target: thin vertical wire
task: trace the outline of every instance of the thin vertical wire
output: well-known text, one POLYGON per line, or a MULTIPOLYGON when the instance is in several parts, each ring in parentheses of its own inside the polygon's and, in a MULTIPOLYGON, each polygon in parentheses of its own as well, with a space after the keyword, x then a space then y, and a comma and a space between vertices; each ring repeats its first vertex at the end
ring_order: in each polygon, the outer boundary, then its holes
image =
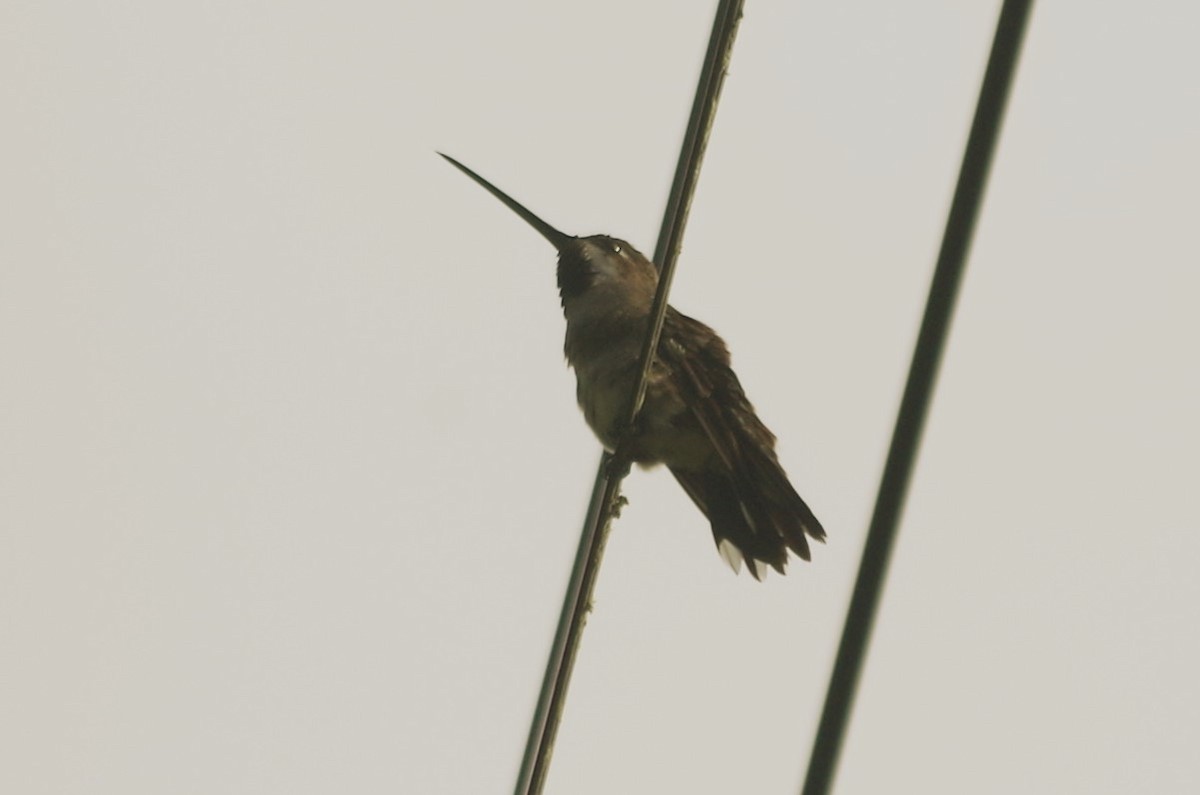
MULTIPOLYGON (((586 616, 591 607, 592 596, 610 523, 620 501, 620 482, 628 471, 619 444, 615 458, 606 453, 601 458, 575 561, 543 681, 515 789, 515 795, 538 795, 542 792, 586 616)), ((625 428, 631 427, 644 399, 647 378, 661 333, 669 291, 687 217, 742 10, 743 0, 720 0, 660 233, 654 259, 660 270, 659 282, 651 314, 651 324, 641 352, 639 376, 627 410, 625 428)))
POLYGON ((844 737, 916 457, 954 307, 986 185, 1033 0, 1006 0, 1001 10, 942 243, 879 491, 858 575, 802 791, 803 795, 823 795, 829 791, 844 737))

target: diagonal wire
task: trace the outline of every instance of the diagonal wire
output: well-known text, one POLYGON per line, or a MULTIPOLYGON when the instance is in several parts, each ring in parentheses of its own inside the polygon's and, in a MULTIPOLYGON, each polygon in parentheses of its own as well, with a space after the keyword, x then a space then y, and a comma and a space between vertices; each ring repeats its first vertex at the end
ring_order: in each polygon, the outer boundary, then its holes
POLYGON ((941 247, 925 311, 878 494, 857 579, 802 791, 803 795, 823 795, 829 791, 838 760, 914 464, 958 290, 978 215, 1033 0, 1005 0, 1000 14, 941 247))
MULTIPOLYGON (((591 606, 592 595, 611 519, 618 507, 620 482, 629 470, 619 445, 615 455, 604 454, 600 462, 579 545, 516 784, 515 795, 537 795, 542 792, 586 616, 591 606)), ((717 101, 730 58, 737 25, 742 15, 743 0, 721 0, 718 6, 707 51, 662 224, 654 258, 660 272, 649 328, 640 356, 639 378, 625 415, 627 429, 632 426, 644 398, 648 376, 658 344, 667 306, 667 297, 701 163, 715 114, 717 101)))

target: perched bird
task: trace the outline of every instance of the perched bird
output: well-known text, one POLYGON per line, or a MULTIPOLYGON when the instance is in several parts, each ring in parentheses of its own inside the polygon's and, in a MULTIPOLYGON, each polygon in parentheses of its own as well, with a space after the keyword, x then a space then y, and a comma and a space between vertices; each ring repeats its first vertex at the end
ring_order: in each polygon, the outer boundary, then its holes
MULTIPOLYGON (((775 454, 775 437, 758 418, 730 364, 730 355, 723 340, 709 327, 668 307, 656 358, 649 377, 644 403, 620 452, 643 466, 664 463, 709 521, 720 554, 736 572, 744 559, 751 574, 761 580, 769 566, 784 574, 788 549, 804 560, 810 560, 809 538, 824 541, 823 527, 789 481, 775 454)), ((565 355, 577 378, 577 399, 589 426, 609 452, 618 447, 629 400, 639 371, 639 362, 658 282, 658 269, 629 243, 606 235, 576 237, 560 232, 459 161, 443 154, 444 158, 494 195, 542 234, 558 251, 557 281, 566 320, 565 355)))

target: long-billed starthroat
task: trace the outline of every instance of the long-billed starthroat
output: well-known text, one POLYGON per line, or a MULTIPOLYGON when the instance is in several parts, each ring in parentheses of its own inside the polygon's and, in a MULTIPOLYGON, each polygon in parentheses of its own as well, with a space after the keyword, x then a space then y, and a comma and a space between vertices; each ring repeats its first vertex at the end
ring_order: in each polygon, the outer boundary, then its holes
POLYGON ((658 269, 629 243, 606 235, 578 237, 561 233, 459 161, 441 155, 507 205, 546 238, 558 251, 557 281, 566 320, 565 355, 577 378, 577 400, 590 427, 610 453, 621 441, 621 454, 644 466, 664 463, 709 521, 720 555, 738 572, 743 559, 754 578, 762 579, 769 566, 783 574, 789 549, 802 559, 810 560, 809 538, 823 542, 826 532, 788 480, 775 453, 775 435, 759 420, 732 368, 727 346, 711 328, 668 307, 655 361, 650 372, 645 399, 632 429, 622 437, 626 410, 632 394, 658 282, 658 269))

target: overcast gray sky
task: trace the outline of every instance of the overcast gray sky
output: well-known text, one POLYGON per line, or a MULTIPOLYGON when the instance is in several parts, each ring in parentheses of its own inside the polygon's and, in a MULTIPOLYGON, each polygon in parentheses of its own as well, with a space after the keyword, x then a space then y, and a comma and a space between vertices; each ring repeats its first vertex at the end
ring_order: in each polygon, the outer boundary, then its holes
MULTIPOLYGON (((0 791, 15 793, 503 793, 511 790, 599 450, 575 407, 573 375, 563 366, 553 250, 517 218, 433 154, 451 152, 569 233, 611 232, 651 251, 711 22, 713 2, 12 3, 0 9, 0 363, 0 791)), ((1200 8, 1190 2, 1061 2, 1036 8, 838 782, 838 792, 1193 792, 1200 789, 1198 446, 1197 216, 1200 209, 1200 8)), ((749 0, 675 281, 673 304, 720 330, 751 398, 781 440, 781 459, 830 534, 811 562, 759 584, 724 567, 704 520, 665 471, 636 472, 610 544, 549 781, 549 793, 795 793, 804 769, 999 4, 995 2, 797 3, 749 0)))

